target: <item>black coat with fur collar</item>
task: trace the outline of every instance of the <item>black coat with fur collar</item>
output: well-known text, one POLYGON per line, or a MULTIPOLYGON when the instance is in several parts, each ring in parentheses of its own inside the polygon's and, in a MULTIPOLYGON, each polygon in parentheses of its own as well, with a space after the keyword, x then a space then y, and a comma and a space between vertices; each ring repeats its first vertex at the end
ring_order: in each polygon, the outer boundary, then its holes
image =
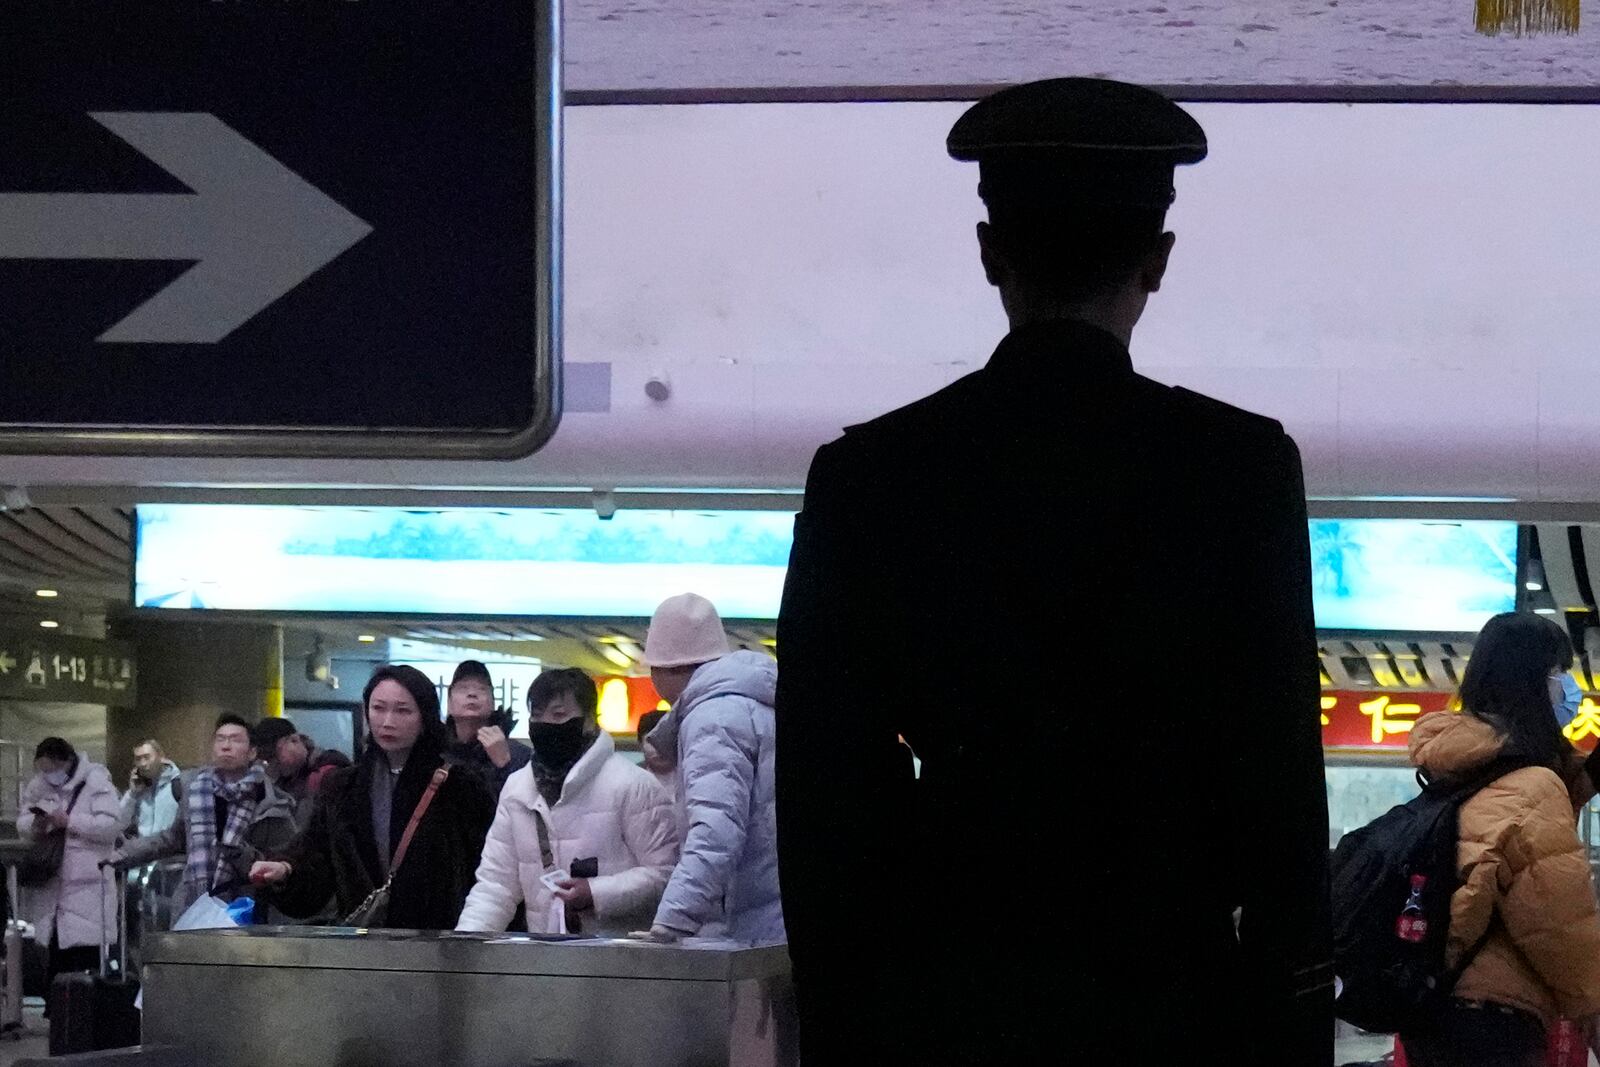
MULTIPOLYGON (((287 915, 304 918, 318 914, 332 898, 341 917, 356 909, 383 881, 383 871, 374 838, 370 798, 374 773, 382 773, 382 753, 371 746, 356 765, 336 771, 323 786, 309 825, 284 857, 294 867, 291 876, 277 890, 274 901, 287 915)), ((474 880, 486 835, 494 814, 495 799, 478 776, 453 770, 426 811, 392 886, 386 928, 444 930, 453 929, 474 880)), ((413 752, 396 783, 390 823, 391 855, 435 771, 445 762, 438 745, 425 738, 413 752)))

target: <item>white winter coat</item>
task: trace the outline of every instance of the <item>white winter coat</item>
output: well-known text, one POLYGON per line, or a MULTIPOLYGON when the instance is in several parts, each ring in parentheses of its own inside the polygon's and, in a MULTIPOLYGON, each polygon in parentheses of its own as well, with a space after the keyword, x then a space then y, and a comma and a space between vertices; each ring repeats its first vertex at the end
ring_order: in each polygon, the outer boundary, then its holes
POLYGON ((35 927, 38 944, 48 945, 53 934, 62 948, 99 946, 105 918, 115 924, 115 898, 110 875, 99 868, 99 861, 110 857, 121 828, 119 795, 106 768, 80 756, 76 768, 66 784, 58 788, 47 783, 42 775, 35 775, 23 789, 18 826, 19 837, 32 841, 35 825, 41 822, 29 809, 36 806, 48 813, 66 808, 80 782, 85 787, 70 811, 62 868, 59 875, 42 886, 23 889, 23 911, 35 927))
POLYGON ((677 754, 679 819, 685 828, 682 855, 662 899, 654 922, 685 934, 764 943, 786 942, 778 880, 774 775, 776 662, 761 653, 740 650, 697 668, 672 711, 652 731, 648 741, 662 755, 677 754))
POLYGON ((505 931, 519 903, 525 903, 529 931, 547 930, 552 893, 540 880, 545 873, 535 818, 542 815, 549 830, 554 869, 567 869, 576 859, 597 858, 599 875, 589 880, 595 909, 581 913, 584 933, 621 937, 633 930, 646 929, 679 854, 670 799, 651 775, 616 752, 610 735, 602 732, 568 773, 559 801, 551 808, 538 790, 531 764, 512 774, 503 789, 472 888, 457 925, 458 931, 495 932, 505 931))

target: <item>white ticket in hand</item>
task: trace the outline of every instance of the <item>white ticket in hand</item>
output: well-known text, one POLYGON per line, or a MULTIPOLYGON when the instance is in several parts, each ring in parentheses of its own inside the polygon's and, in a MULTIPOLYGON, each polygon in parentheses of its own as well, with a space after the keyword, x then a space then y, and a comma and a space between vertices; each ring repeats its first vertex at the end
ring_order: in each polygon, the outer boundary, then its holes
POLYGON ((562 887, 557 883, 568 880, 571 877, 566 869, 559 869, 547 873, 541 876, 540 881, 549 889, 553 892, 562 887))

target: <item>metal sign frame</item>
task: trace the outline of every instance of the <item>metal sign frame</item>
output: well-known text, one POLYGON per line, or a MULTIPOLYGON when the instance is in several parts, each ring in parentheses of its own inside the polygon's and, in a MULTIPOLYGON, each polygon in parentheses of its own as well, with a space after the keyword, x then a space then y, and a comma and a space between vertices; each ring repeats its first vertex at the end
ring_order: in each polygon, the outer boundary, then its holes
POLYGON ((561 10, 560 0, 525 0, 537 9, 535 89, 528 118, 541 133, 536 149, 535 196, 548 210, 538 211, 534 249, 537 283, 530 297, 546 313, 539 315, 531 381, 526 384, 533 396, 531 423, 515 432, 326 427, 236 426, 86 425, 0 423, 0 455, 111 455, 165 457, 223 456, 352 459, 518 459, 530 455, 547 443, 558 428, 561 412, 562 115, 561 10))

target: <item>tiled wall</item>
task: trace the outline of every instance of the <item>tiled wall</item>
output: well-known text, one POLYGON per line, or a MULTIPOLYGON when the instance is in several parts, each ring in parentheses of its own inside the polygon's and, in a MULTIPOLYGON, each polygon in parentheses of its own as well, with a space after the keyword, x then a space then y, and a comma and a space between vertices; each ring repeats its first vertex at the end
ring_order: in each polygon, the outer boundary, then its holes
POLYGON ((1393 807, 1414 798, 1419 792, 1413 767, 1397 763, 1393 765, 1328 765, 1325 774, 1329 812, 1329 845, 1334 847, 1345 832, 1361 827, 1393 807))

